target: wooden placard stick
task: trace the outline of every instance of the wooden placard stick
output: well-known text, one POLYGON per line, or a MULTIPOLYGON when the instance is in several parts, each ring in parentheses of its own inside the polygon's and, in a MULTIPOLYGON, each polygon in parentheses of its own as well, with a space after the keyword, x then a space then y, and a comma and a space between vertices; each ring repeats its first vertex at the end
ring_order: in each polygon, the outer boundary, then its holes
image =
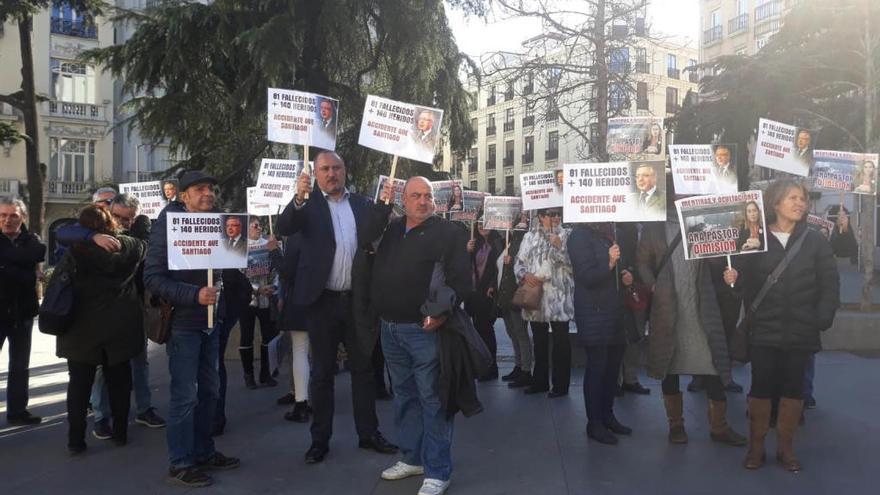
MULTIPOLYGON (((305 171, 311 175, 311 171, 309 165, 309 145, 304 145, 304 154, 303 152, 304 160, 303 165, 305 171)), ((309 199, 309 194, 307 191, 304 195, 304 199, 307 200, 309 199)), ((270 217, 270 231, 271 229, 271 215, 270 217)))
MULTIPOLYGON (((208 330, 213 329, 214 325, 214 305, 212 304, 207 306, 208 330)), ((207 283, 208 287, 213 287, 213 269, 208 267, 208 271, 207 275, 208 279, 207 283)))
MULTIPOLYGON (((398 155, 393 155, 391 168, 389 180, 393 186, 394 183, 397 163, 398 159, 398 155)), ((388 197, 385 201, 386 205, 390 204, 392 198, 388 197)))

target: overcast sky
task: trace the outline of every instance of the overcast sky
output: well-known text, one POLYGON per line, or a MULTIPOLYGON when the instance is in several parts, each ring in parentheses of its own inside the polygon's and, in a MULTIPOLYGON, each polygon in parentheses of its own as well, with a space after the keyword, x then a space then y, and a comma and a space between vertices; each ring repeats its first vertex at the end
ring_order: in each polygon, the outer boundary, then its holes
MULTIPOLYGON (((497 16, 490 14, 487 23, 479 19, 473 18, 466 20, 460 12, 447 6, 447 12, 459 49, 471 56, 478 56, 486 52, 502 50, 517 50, 522 41, 540 33, 540 25, 536 20, 530 19, 498 20, 497 16)), ((652 34, 660 36, 672 36, 683 43, 688 40, 693 48, 698 43, 699 17, 698 0, 649 0, 648 21, 651 26, 652 34)))

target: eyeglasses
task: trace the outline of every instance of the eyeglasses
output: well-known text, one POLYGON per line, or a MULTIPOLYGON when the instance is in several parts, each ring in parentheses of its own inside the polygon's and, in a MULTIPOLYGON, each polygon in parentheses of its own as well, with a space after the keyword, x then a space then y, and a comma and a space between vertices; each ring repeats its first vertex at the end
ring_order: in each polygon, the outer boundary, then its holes
POLYGON ((561 213, 559 212, 547 212, 540 215, 543 216, 553 218, 561 217, 561 213))
POLYGON ((95 203, 102 203, 108 205, 108 206, 112 204, 113 199, 111 198, 107 198, 109 199, 106 199, 95 201, 95 203))

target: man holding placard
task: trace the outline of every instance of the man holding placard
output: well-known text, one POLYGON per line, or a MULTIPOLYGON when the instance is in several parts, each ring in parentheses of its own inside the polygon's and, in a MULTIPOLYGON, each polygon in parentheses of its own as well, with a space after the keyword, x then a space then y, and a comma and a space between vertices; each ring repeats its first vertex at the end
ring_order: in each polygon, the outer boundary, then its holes
POLYGON ((200 269, 170 270, 168 227, 179 228, 168 225, 167 214, 205 213, 216 212, 214 187, 217 182, 215 178, 200 171, 186 171, 180 179, 179 201, 172 202, 161 212, 152 230, 144 270, 144 282, 147 289, 171 303, 174 307, 170 334, 167 346, 171 379, 167 437, 170 465, 168 482, 189 487, 209 486, 213 481, 203 470, 234 469, 241 464, 237 458, 227 457, 215 450, 211 432, 219 391, 218 361, 219 357, 219 333, 209 323, 208 308, 225 303, 220 297, 220 290, 209 282, 208 270, 200 269))
MULTIPOLYGON (((351 269, 357 247, 370 242, 379 236, 388 212, 384 206, 374 205, 366 198, 349 192, 346 186, 346 167, 341 157, 332 151, 324 151, 315 156, 315 173, 319 192, 312 195, 312 178, 304 171, 297 180, 295 197, 279 217, 277 227, 279 235, 302 234, 300 259, 294 286, 293 302, 306 308, 306 318, 313 361, 310 373, 310 396, 314 413, 311 429, 312 443, 305 455, 305 462, 311 464, 321 462, 329 451, 334 409, 334 385, 338 344, 344 342, 349 357, 355 425, 360 438, 359 447, 389 454, 397 452, 397 447, 386 440, 379 431, 375 408, 375 390, 370 355, 364 353, 356 343, 352 306, 351 269)), ((386 194, 393 194, 393 184, 388 180, 386 194)))

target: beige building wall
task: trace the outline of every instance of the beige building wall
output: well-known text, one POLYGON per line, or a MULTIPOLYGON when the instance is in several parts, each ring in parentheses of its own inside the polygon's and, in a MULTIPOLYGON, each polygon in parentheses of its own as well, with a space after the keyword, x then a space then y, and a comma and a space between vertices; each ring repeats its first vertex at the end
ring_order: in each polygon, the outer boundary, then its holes
POLYGON ((719 56, 736 54, 753 55, 765 45, 772 35, 780 30, 784 16, 802 0, 700 0, 700 19, 701 25, 700 58, 701 63, 711 61, 719 56))
MULTIPOLYGON (((445 148, 443 156, 442 170, 462 179, 465 187, 500 195, 519 195, 519 174, 557 168, 563 164, 583 161, 589 150, 582 137, 559 120, 547 120, 544 115, 527 115, 525 100, 518 97, 507 99, 502 84, 497 84, 494 95, 489 93, 493 86, 492 81, 484 81, 480 88, 473 88, 477 98, 477 108, 469 115, 478 137, 465 160, 458 159, 445 148), (513 143, 513 160, 506 159, 505 151, 508 141, 513 143), (513 111, 513 125, 504 126, 508 110, 513 111), (493 144, 495 148, 494 162, 489 151, 493 144), (555 139, 558 145, 552 144, 555 139)), ((631 66, 633 86, 638 82, 645 83, 647 101, 637 101, 637 95, 630 95, 630 108, 623 110, 623 115, 646 115, 669 116, 673 112, 667 112, 667 88, 673 88, 675 93, 669 110, 674 110, 681 105, 688 91, 697 91, 696 76, 684 69, 697 63, 697 50, 677 45, 643 40, 629 50, 629 62, 631 66), (642 62, 636 59, 636 47, 644 48, 646 57, 642 62), (668 60, 670 55, 675 56, 675 68, 670 70, 668 60)), ((588 132, 595 120, 595 111, 573 116, 563 108, 564 117, 588 132)), ((522 94, 526 81, 518 81, 515 94, 522 94)), ((587 86, 578 97, 587 100, 591 87, 587 86)), ((537 75, 532 85, 537 88, 539 84, 537 75)))
MULTIPOLYGON (((92 190, 101 182, 113 180, 113 139, 110 131, 113 118, 113 84, 110 76, 75 61, 83 50, 112 45, 114 36, 113 26, 100 18, 90 25, 74 12, 48 9, 35 14, 32 38, 36 92, 47 101, 38 102, 39 161, 46 164, 48 172, 46 226, 60 218, 71 216, 88 198, 92 190)), ((21 64, 18 27, 16 23, 6 23, 0 36, 0 92, 7 94, 20 90, 21 82, 21 64)), ((24 194, 26 188, 25 145, 21 143, 0 150, 0 194, 13 193, 24 194)), ((17 123, 20 131, 25 132, 20 113, 7 105, 0 106, 0 118, 17 123)))

